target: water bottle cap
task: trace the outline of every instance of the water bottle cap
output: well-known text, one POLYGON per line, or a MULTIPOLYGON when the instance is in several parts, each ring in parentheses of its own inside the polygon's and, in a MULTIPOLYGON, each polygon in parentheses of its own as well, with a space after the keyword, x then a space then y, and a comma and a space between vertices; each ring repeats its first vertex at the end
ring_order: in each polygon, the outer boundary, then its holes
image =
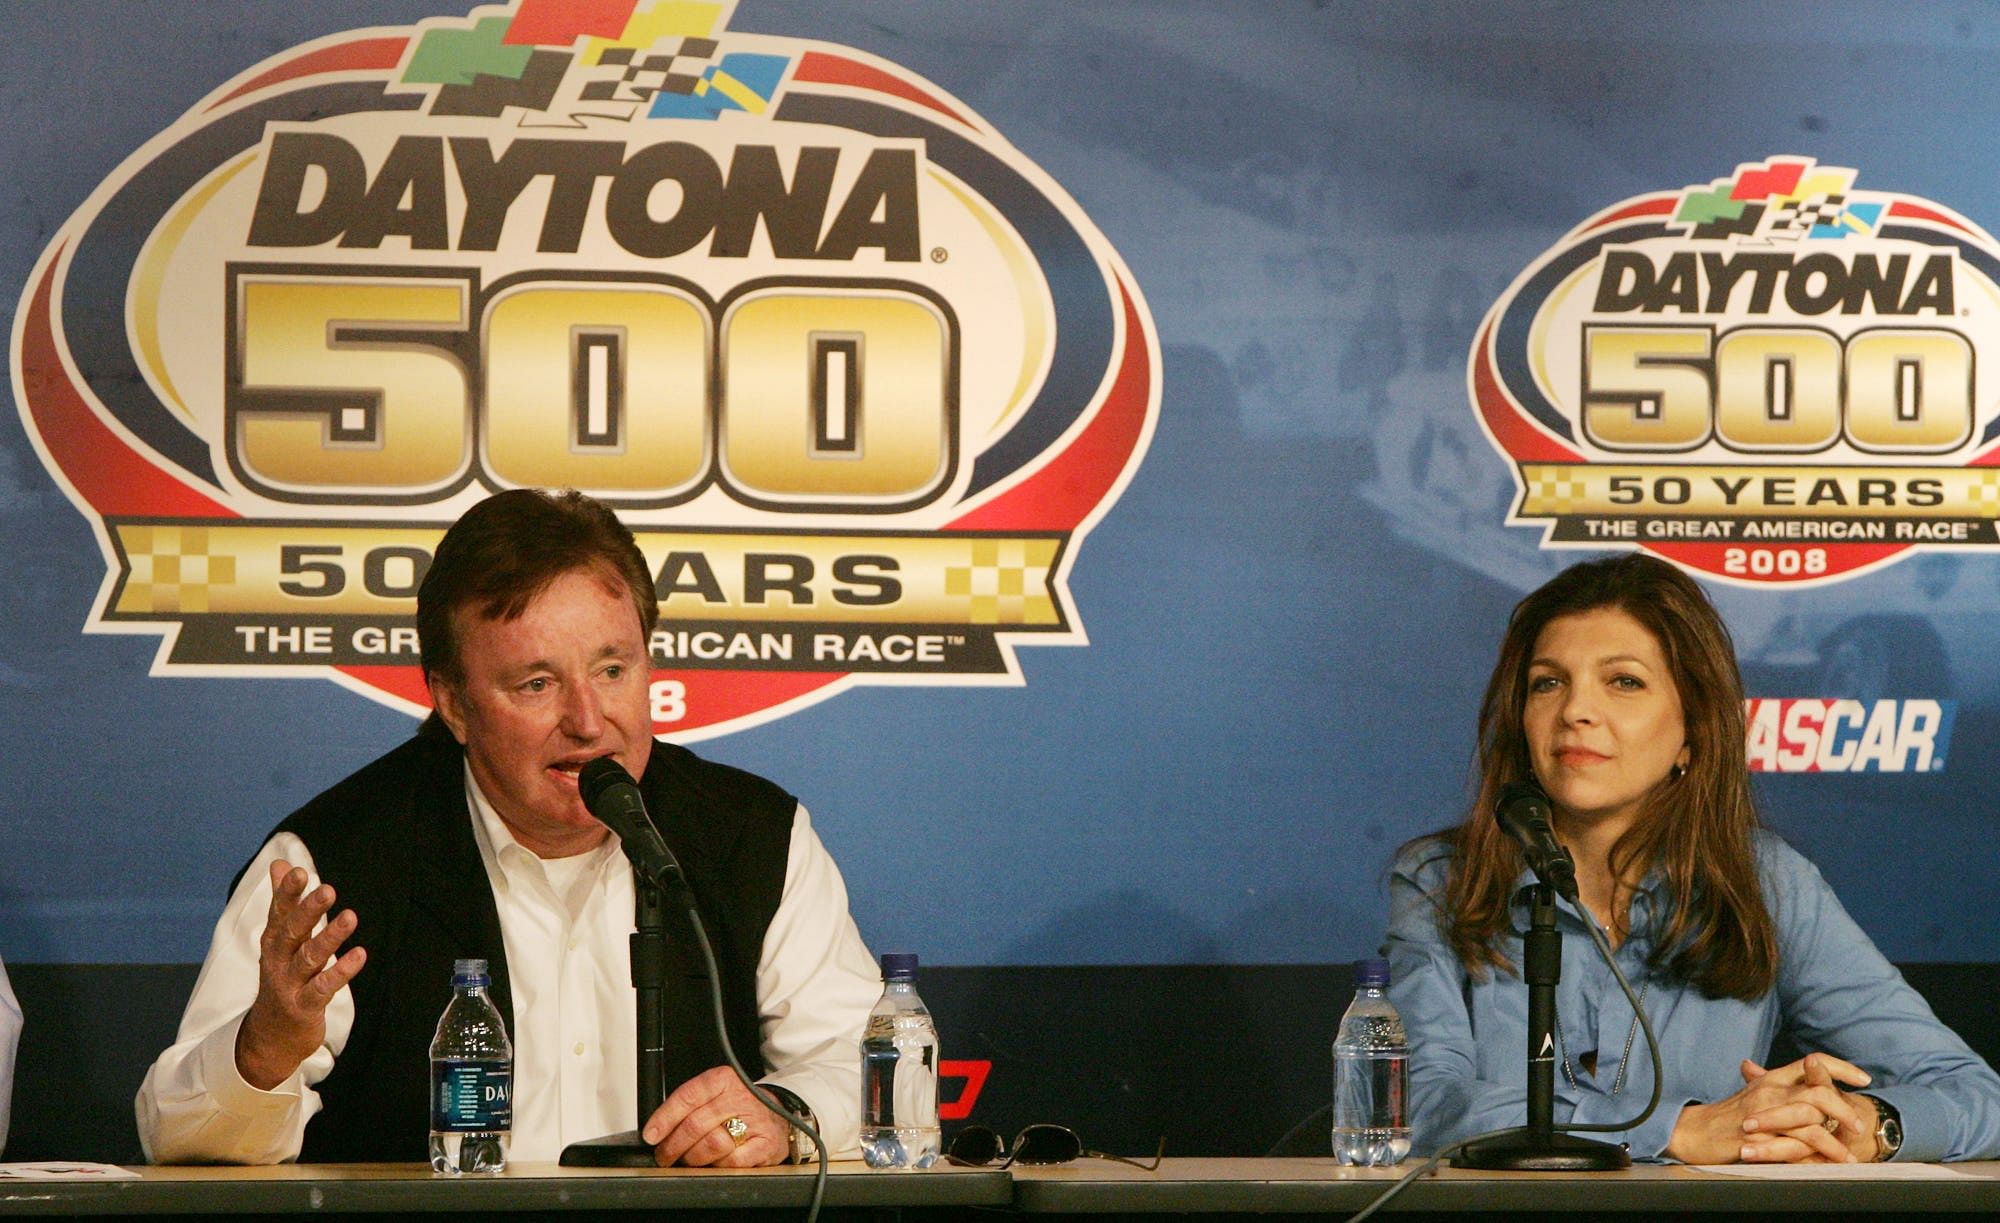
POLYGON ((1378 956, 1355 961, 1355 982, 1358 988, 1384 988, 1390 983, 1390 971, 1388 961, 1378 956))
POLYGON ((491 985, 488 973, 488 962, 484 959, 458 959, 454 961, 452 983, 454 987, 483 986, 491 985))
POLYGON ((883 953, 880 958, 881 970, 885 980, 913 980, 916 974, 918 965, 918 956, 914 953, 883 953))

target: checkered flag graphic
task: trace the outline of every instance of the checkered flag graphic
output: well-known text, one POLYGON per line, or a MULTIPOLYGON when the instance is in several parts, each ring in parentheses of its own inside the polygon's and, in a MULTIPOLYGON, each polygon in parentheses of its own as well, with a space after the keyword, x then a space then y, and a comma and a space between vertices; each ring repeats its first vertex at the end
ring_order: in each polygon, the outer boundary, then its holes
POLYGON ((984 625, 1058 624, 1060 616, 1047 591, 1049 567, 1055 562, 1056 541, 1043 539, 1017 540, 974 539, 967 542, 966 564, 945 567, 945 594, 966 608, 968 623, 984 625))
POLYGON ((128 527, 123 533, 128 569, 117 607, 120 612, 209 612, 211 593, 216 589, 234 584, 238 574, 234 555, 211 555, 209 531, 204 527, 164 525, 128 527))
POLYGON ((628 47, 606 47, 595 63, 576 62, 564 80, 559 93, 544 111, 522 116, 523 127, 578 127, 593 119, 629 122, 643 115, 658 94, 693 94, 705 70, 717 61, 718 41, 708 38, 663 38, 641 51, 628 47))
POLYGON ((620 102, 649 103, 657 93, 693 94, 704 70, 715 62, 718 41, 707 38, 665 39, 641 53, 630 48, 608 48, 602 55, 590 81, 583 86, 579 98, 584 102, 620 102))
POLYGON ((1835 193, 1810 196, 1779 208, 1773 218, 1772 237, 1796 240, 1804 238, 1817 226, 1832 226, 1838 224, 1846 211, 1846 202, 1844 194, 1835 193))
POLYGON ((1540 472, 1533 482, 1533 491, 1536 499, 1545 512, 1562 513, 1576 512, 1586 504, 1589 492, 1585 477, 1573 467, 1549 467, 1540 472))
POLYGON ((1981 517, 2000 518, 2000 473, 1989 468, 1978 472, 1978 477, 1967 490, 1973 512, 1981 517))

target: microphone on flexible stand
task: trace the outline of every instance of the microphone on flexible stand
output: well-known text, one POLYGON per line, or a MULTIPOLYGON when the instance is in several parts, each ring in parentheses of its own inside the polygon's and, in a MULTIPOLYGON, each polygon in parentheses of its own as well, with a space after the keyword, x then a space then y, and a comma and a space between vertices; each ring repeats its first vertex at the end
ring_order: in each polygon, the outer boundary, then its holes
POLYGON ((1552 826, 1552 812, 1550 801, 1539 785, 1529 781, 1516 781, 1503 788, 1496 803, 1496 818, 1501 828, 1519 844, 1530 868, 1540 882, 1554 889, 1559 896, 1578 903, 1575 862, 1569 852, 1556 838, 1552 826))
MULTIPOLYGON (((1579 906, 1574 860, 1553 834, 1550 800, 1538 785, 1526 780, 1505 786, 1497 800, 1495 816, 1501 828, 1518 843, 1539 883, 1531 889, 1530 929, 1523 937, 1522 976, 1528 987, 1527 1050, 1527 1125, 1519 1131, 1469 1145, 1452 1160, 1453 1165, 1491 1170, 1552 1171, 1592 1171, 1629 1168, 1631 1160, 1623 1147, 1555 1131, 1553 1120, 1555 1047, 1554 1037, 1555 995, 1561 972, 1561 938, 1555 927, 1557 894, 1579 906)), ((1659 1069, 1655 1065, 1655 1091, 1657 1096, 1659 1069)))
MULTIPOLYGON (((702 920, 679 863, 652 822, 636 782, 617 761, 608 756, 587 761, 578 774, 579 791, 590 814, 620 836, 621 847, 635 870, 635 931, 631 937, 631 968, 637 999, 638 1039, 638 1124, 641 1128, 665 1100, 663 983, 667 973, 663 913, 668 901, 685 912, 706 972, 717 1035, 724 1057, 743 1085, 768 1109, 812 1140, 818 1154, 818 1167, 807 1220, 816 1219, 823 1199, 827 1173, 827 1149, 817 1131, 749 1077, 729 1042, 716 963, 702 920)), ((652 1167, 655 1152, 636 1129, 570 1144, 560 1155, 560 1165, 592 1167, 652 1167)))
POLYGON ((653 1149, 638 1131, 660 1106, 665 1096, 664 984, 666 972, 665 914, 669 901, 693 915, 692 899, 679 864, 650 819, 634 779, 608 755, 587 762, 578 774, 578 789, 589 814, 616 833, 635 874, 635 927, 630 939, 630 968, 636 1003, 638 1117, 636 1129, 569 1144, 559 1158, 564 1166, 651 1167, 656 1163, 653 1149))
POLYGON ((580 794, 591 816, 618 834, 625 853, 640 876, 670 893, 686 890, 685 880, 680 865, 650 819, 635 780, 615 759, 607 755, 587 762, 577 775, 580 794))

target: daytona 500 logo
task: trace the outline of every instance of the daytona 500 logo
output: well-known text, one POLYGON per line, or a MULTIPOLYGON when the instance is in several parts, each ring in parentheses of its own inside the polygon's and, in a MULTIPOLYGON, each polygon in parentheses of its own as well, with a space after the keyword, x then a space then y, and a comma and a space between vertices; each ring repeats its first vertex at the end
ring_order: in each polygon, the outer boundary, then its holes
POLYGON ((701 735, 774 717, 856 683, 1020 683, 1016 646, 1085 642, 1067 587, 1079 543, 1124 487, 1149 441, 1159 397, 1157 340, 1138 288, 1104 238, 1058 186, 959 101, 896 65, 831 43, 730 32, 731 3, 520 0, 406 28, 360 30, 285 51, 221 87, 134 155, 61 227, 23 291, 13 341, 16 401, 43 462, 96 527, 108 572, 88 627, 162 636, 155 673, 322 675, 413 712, 427 701, 415 659, 414 596, 438 535, 466 507, 502 487, 576 486, 619 507, 654 570, 664 620, 654 640, 653 713, 658 729, 701 735))
POLYGON ((1984 231, 1946 207, 1918 197, 1859 188, 1855 171, 1785 156, 1738 167, 1733 177, 1622 201, 1584 222, 1522 274, 1486 317, 1470 359, 1469 393, 1489 438, 1515 464, 1520 499, 1509 521, 1543 523, 1548 544, 1579 547, 1645 546, 1700 571, 1756 584, 1821 582, 1884 563, 1915 546, 1973 548, 2000 544, 2000 388, 1989 371, 2000 352, 2000 248, 1984 231))

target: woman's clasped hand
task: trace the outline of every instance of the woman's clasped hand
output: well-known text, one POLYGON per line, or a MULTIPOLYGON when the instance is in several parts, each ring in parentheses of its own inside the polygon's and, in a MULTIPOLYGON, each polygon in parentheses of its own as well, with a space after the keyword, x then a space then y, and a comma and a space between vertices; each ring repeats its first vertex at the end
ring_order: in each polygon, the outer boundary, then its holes
POLYGON ((1841 1090, 1868 1086, 1872 1077, 1861 1068, 1829 1054, 1815 1052, 1793 1063, 1768 1070, 1746 1059, 1739 1067, 1745 1086, 1735 1094, 1711 1103, 1689 1105, 1683 1109, 1665 1154, 1690 1164, 1807 1162, 1822 1163, 1868 1162, 1876 1158, 1876 1108, 1871 1098, 1841 1090))

